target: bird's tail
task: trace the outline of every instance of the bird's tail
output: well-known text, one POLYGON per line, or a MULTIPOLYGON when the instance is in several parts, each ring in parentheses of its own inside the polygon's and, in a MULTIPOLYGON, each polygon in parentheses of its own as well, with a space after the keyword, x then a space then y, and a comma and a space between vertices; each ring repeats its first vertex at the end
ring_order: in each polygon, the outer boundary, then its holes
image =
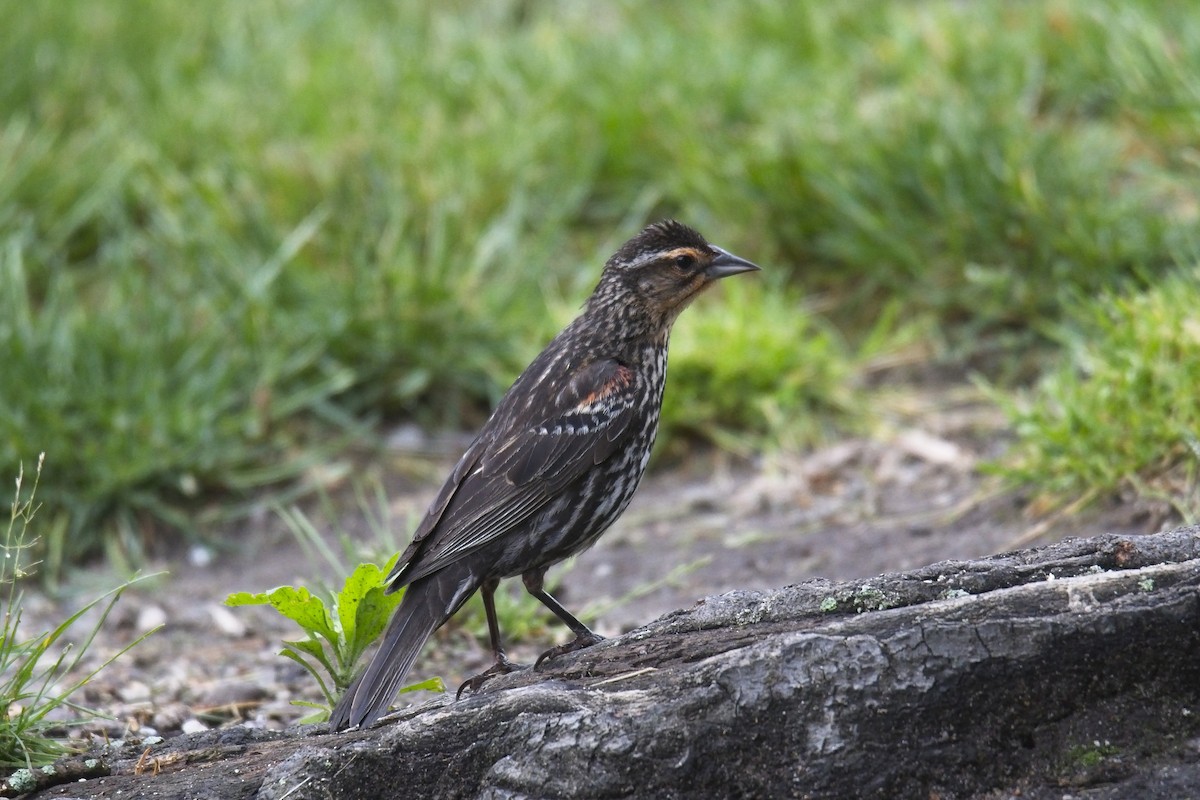
POLYGON ((479 581, 464 564, 449 566, 409 585, 383 636, 382 643, 365 670, 351 685, 332 711, 330 719, 334 731, 354 726, 367 727, 385 713, 403 684, 408 672, 428 637, 450 617, 479 586, 479 581))

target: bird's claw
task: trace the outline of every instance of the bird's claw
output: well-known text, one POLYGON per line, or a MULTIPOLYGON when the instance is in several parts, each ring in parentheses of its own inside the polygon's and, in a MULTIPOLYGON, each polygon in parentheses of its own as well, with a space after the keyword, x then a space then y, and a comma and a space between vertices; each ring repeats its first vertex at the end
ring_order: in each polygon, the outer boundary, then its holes
POLYGON ((520 669, 521 665, 513 663, 501 654, 496 659, 493 665, 485 671, 463 682, 458 689, 456 695, 456 701, 460 698, 465 689, 473 693, 477 692, 487 681, 499 675, 507 674, 520 669))
POLYGON ((568 653, 587 648, 604 641, 604 637, 589 631, 587 633, 578 635, 570 642, 551 648, 540 655, 532 668, 537 671, 544 661, 552 660, 568 653))

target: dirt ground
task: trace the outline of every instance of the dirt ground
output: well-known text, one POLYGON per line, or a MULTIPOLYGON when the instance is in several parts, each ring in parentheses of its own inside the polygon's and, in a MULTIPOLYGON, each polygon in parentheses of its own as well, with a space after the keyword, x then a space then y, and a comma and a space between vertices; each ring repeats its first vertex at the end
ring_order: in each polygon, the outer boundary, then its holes
MULTIPOLYGON (((588 552, 550 573, 552 592, 606 635, 624 632, 705 597, 733 590, 776 588, 814 578, 851 579, 904 570, 946 559, 968 559, 1074 535, 1151 533, 1177 522, 1157 509, 1113 500, 1077 516, 1045 524, 1028 516, 1026 497, 1003 489, 978 468, 1006 447, 1001 422, 986 404, 951 403, 876 438, 845 440, 802 454, 781 453, 744 460, 707 452, 652 471, 626 515, 588 552)), ((285 583, 314 586, 337 577, 332 566, 307 551, 274 513, 265 511, 230 528, 229 546, 218 552, 201 547, 153 566, 170 573, 126 594, 105 626, 86 659, 93 665, 145 630, 161 623, 163 628, 97 675, 79 699, 111 716, 75 730, 76 737, 164 736, 233 724, 282 729, 308 712, 291 701, 321 699, 312 681, 297 665, 277 655, 280 641, 299 633, 273 612, 259 608, 226 609, 221 602, 231 591, 260 591, 285 583)), ((356 465, 330 491, 331 504, 308 503, 318 528, 370 541, 375 535, 352 490, 375 477, 383 482, 396 543, 401 546, 465 442, 462 437, 431 438, 403 427, 389 437, 388 457, 356 465)), ((441 674, 450 688, 491 663, 485 641, 455 620, 436 635, 413 670, 412 680, 441 674)), ((96 569, 76 575, 71 593, 56 602, 32 593, 27 598, 23 630, 33 633, 60 619, 67 607, 116 583, 111 571, 96 569)), ((525 663, 568 634, 548 618, 510 646, 510 655, 525 663)), ((513 598, 520 593, 520 581, 509 581, 513 598)))

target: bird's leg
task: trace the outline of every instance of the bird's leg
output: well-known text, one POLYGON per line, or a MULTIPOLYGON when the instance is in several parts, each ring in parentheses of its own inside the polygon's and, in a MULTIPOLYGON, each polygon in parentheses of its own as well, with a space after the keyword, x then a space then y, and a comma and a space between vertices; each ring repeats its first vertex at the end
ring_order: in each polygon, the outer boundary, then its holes
POLYGON ((509 661, 502 646, 495 608, 494 593, 499 584, 499 579, 486 579, 481 586, 481 596, 484 604, 494 664, 484 672, 469 679, 459 686, 455 699, 460 698, 465 689, 475 692, 488 680, 495 676, 510 673, 520 667, 509 661))
POLYGON ((575 635, 575 639, 563 645, 554 647, 541 654, 534 664, 535 671, 545 660, 551 660, 559 656, 594 645, 605 639, 593 632, 569 612, 545 590, 543 584, 546 569, 544 567, 524 573, 522 577, 526 590, 549 609, 564 623, 568 626, 575 635))

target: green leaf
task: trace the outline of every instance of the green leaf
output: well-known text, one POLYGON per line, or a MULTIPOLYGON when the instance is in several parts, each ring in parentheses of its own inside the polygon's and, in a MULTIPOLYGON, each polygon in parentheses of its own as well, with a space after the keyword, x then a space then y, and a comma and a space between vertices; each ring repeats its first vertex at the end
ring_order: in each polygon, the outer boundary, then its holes
POLYGON ((436 692, 445 692, 446 688, 443 679, 436 676, 417 683, 411 684, 401 689, 400 693, 424 690, 436 692))
POLYGON ((335 605, 344 643, 349 650, 342 655, 352 658, 356 636, 358 618, 357 614, 360 603, 370 590, 383 584, 384 575, 378 566, 372 563, 360 563, 347 578, 341 591, 336 594, 335 605))
POLYGON ((404 596, 404 590, 388 593, 382 585, 370 589, 358 604, 356 624, 356 636, 349 644, 355 660, 380 636, 387 625, 393 612, 404 596))
POLYGON ((332 619, 322 599, 313 595, 305 587, 280 586, 266 592, 254 594, 243 592, 230 594, 226 599, 226 605, 233 606, 270 604, 282 615, 294 621, 309 633, 320 635, 336 645, 338 638, 332 619))
POLYGON ((291 705, 302 707, 311 708, 321 711, 329 712, 328 711, 327 707, 321 704, 302 700, 291 700, 291 705))
POLYGON ((342 590, 335 597, 336 614, 341 626, 342 638, 339 642, 339 662, 344 667, 352 667, 385 627, 392 612, 403 596, 403 592, 390 595, 386 593, 387 577, 399 554, 392 557, 382 568, 372 563, 360 563, 347 579, 342 590))
POLYGON ((297 720, 297 724, 304 725, 321 723, 328 720, 330 713, 330 706, 321 705, 304 701, 293 701, 292 705, 303 707, 310 707, 316 709, 312 714, 309 714, 297 720))
POLYGON ((293 641, 283 641, 284 646, 308 654, 324 667, 335 679, 336 684, 338 675, 330 661, 324 645, 317 639, 302 639, 293 641))
MULTIPOLYGON (((380 635, 403 596, 403 592, 390 593, 386 591, 387 577, 398 558, 398 554, 381 567, 372 563, 362 563, 357 566, 328 605, 303 587, 283 586, 261 593, 238 592, 228 595, 225 601, 228 606, 271 605, 281 614, 299 624, 312 638, 285 641, 281 655, 299 664, 316 679, 331 706, 351 682, 361 656, 380 635), (332 685, 321 677, 318 665, 332 678, 332 685)), ((444 684, 439 677, 411 685, 402 691, 426 690, 445 691, 444 684)))
POLYGON ((266 593, 252 593, 243 591, 228 594, 224 602, 226 606, 233 607, 268 604, 270 602, 266 598, 266 593))
POLYGON ((322 693, 331 705, 334 701, 334 694, 330 691, 326 682, 311 663, 297 652, 289 647, 285 647, 279 654, 280 655, 294 661, 313 677, 316 681, 322 693))

